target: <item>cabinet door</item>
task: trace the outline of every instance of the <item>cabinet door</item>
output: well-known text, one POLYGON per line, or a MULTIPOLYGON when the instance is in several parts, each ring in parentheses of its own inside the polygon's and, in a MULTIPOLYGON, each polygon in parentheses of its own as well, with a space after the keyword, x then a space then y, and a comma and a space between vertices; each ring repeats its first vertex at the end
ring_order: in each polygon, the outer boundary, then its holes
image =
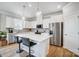
POLYGON ((14 23, 15 29, 23 29, 23 20, 15 19, 14 18, 14 23))
POLYGON ((10 17, 6 17, 6 27, 13 28, 14 28, 14 19, 10 17))
POLYGON ((0 31, 6 31, 6 19, 5 21, 6 17, 5 15, 0 15, 0 31))
POLYGON ((36 28, 37 22, 38 21, 33 21, 32 24, 32 28, 36 28))
POLYGON ((79 38, 77 37, 78 35, 78 31, 77 31, 79 28, 78 24, 79 26, 79 22, 77 22, 78 20, 76 15, 71 15, 73 16, 67 16, 63 19, 65 19, 64 22, 64 47, 65 47, 73 51, 74 52, 75 50, 75 53, 78 49, 78 48, 79 44, 78 46, 79 38))
POLYGON ((49 28, 49 23, 50 19, 44 19, 43 22, 43 28, 49 28))

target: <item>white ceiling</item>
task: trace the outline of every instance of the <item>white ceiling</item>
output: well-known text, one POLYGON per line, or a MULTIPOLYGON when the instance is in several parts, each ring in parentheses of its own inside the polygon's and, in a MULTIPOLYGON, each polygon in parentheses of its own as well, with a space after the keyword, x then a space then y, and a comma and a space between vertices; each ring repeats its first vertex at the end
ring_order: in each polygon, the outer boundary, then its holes
MULTIPOLYGON (((23 14, 23 10, 26 17, 34 17, 36 15, 38 4, 38 2, 27 2, 29 3, 25 2, 26 3, 22 2, 0 2, 0 10, 12 13, 22 16, 23 14), (22 6, 25 4, 27 7, 25 9, 25 11, 24 11, 22 6), (28 4, 31 4, 32 6, 33 7, 28 7, 28 4)), ((67 2, 39 2, 39 8, 42 12, 44 14, 58 11, 62 10, 63 7, 67 4, 69 3, 67 2), (61 5, 61 8, 57 9, 58 4, 59 5, 61 5)))

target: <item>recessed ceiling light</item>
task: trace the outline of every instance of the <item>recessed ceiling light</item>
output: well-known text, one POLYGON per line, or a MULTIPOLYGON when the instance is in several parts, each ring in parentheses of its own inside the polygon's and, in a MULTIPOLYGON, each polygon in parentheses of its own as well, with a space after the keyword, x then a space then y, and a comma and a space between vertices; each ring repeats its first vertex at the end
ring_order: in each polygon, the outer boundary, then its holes
POLYGON ((25 17, 23 15, 22 20, 25 20, 25 17))
POLYGON ((37 16, 42 14, 42 11, 37 11, 36 16, 37 14, 37 16))
POLYGON ((32 5, 30 4, 27 5, 30 7, 32 7, 32 5))
POLYGON ((59 5, 58 4, 57 9, 61 8, 61 5, 59 5))

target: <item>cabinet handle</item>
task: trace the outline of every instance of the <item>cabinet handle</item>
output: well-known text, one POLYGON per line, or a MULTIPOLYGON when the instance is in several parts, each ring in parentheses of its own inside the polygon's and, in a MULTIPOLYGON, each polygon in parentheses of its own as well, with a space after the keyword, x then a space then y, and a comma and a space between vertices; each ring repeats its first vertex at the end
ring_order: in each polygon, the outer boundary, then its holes
POLYGON ((78 34, 79 36, 79 31, 78 34))
POLYGON ((66 36, 67 36, 67 34, 63 34, 66 36))

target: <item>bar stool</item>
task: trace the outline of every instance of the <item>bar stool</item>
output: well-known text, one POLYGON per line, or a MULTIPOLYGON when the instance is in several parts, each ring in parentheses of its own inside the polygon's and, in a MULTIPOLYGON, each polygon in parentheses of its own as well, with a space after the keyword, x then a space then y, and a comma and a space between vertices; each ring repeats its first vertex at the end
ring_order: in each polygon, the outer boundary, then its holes
POLYGON ((3 57, 1 55, 0 53, 0 57, 3 57))
POLYGON ((18 39, 20 38, 17 36, 14 38, 16 39, 18 44, 19 44, 19 49, 16 50, 16 53, 21 53, 23 51, 20 46, 22 42, 23 41, 18 39))
POLYGON ((33 55, 31 55, 31 47, 37 44, 33 42, 31 42, 29 38, 23 38, 22 36, 22 41, 23 45, 27 46, 29 49, 29 55, 26 56, 29 57, 36 57, 33 55))

